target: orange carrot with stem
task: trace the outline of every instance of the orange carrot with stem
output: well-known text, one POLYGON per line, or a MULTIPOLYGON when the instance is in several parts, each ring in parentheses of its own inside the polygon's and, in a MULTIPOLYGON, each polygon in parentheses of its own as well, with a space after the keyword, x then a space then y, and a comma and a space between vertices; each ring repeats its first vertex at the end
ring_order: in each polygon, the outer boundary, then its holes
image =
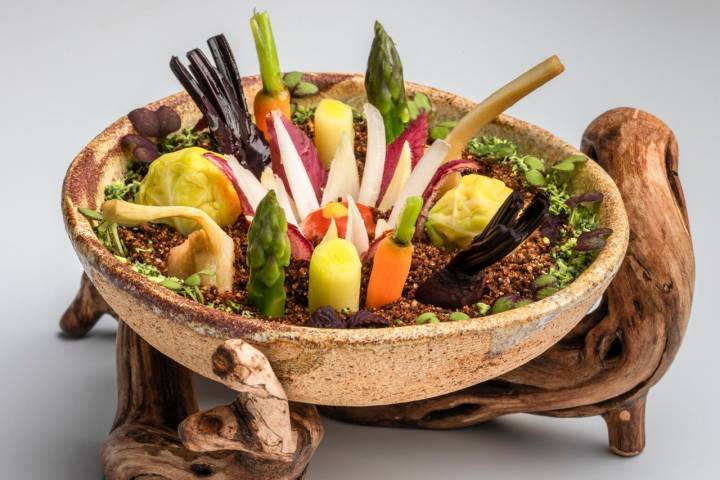
POLYGON ((373 261, 373 265, 367 291, 366 306, 370 308, 377 308, 396 301, 400 298, 410 269, 413 252, 411 241, 415 231, 415 225, 423 204, 422 198, 418 196, 412 196, 407 198, 394 235, 386 237, 379 243, 373 261))
POLYGON ((260 71, 263 87, 255 96, 253 107, 256 125, 263 133, 266 139, 270 141, 267 125, 267 115, 274 110, 279 110, 289 119, 291 114, 291 96, 283 81, 271 25, 268 12, 260 12, 254 14, 250 21, 252 31, 260 66, 260 71))

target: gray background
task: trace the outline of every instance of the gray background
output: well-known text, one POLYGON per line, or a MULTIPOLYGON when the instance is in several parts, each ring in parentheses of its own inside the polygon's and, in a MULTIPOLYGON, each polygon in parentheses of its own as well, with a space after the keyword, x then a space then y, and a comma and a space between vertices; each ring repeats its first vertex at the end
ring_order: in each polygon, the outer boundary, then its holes
MULTIPOLYGON (((720 70, 719 4, 711 2, 472 2, 314 2, 166 1, 45 1, 2 2, 0 38, 3 66, 0 71, 2 156, 0 171, 3 220, 0 238, 1 263, 0 386, 0 478, 96 479, 101 476, 97 452, 108 431, 115 409, 114 322, 107 318, 82 342, 60 338, 56 322, 76 291, 81 269, 64 233, 59 210, 59 190, 66 166, 81 147, 110 122, 137 106, 180 89, 166 64, 171 54, 181 54, 218 32, 227 33, 245 75, 258 71, 247 21, 254 5, 271 10, 283 69, 363 71, 375 17, 383 22, 398 44, 408 79, 479 99, 551 53, 557 53, 568 68, 564 75, 510 110, 512 114, 541 125, 577 145, 586 123, 608 108, 625 105, 645 109, 664 119, 678 135, 681 152, 681 167, 698 260, 696 298, 687 338, 672 369, 648 397, 647 451, 636 459, 620 459, 606 452, 606 430, 600 418, 565 420, 516 415, 462 431, 434 432, 364 428, 327 421, 325 438, 310 467, 310 479, 414 478, 418 479, 513 478, 717 478, 718 321, 712 291, 717 268, 717 153, 720 70)), ((230 397, 222 388, 200 381, 202 404, 209 407, 230 397)))

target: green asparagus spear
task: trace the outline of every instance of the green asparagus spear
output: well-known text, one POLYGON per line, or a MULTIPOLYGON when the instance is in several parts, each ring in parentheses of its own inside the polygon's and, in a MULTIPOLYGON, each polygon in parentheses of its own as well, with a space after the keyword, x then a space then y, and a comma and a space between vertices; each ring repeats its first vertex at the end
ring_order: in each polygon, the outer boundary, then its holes
POLYGON ((375 34, 370 53, 365 78, 365 87, 368 101, 380 111, 384 119, 386 141, 388 144, 401 134, 410 117, 404 83, 402 64, 394 43, 380 23, 376 21, 374 26, 375 34))
POLYGON ((287 221, 283 210, 278 202, 274 191, 270 191, 259 204, 248 233, 249 244, 247 254, 247 264, 250 269, 250 278, 247 286, 249 303, 257 308, 264 314, 271 317, 284 315, 286 297, 284 285, 285 275, 284 269, 289 265, 291 251, 287 231, 287 221))

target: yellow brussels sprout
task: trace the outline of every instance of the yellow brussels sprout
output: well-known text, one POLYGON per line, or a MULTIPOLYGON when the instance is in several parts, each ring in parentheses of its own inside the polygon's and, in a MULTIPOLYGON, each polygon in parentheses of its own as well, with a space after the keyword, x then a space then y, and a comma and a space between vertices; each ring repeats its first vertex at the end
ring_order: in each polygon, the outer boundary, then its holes
MULTIPOLYGON (((203 155, 213 153, 199 147, 190 147, 160 156, 151 163, 147 174, 141 183, 136 199, 137 203, 150 206, 186 206, 199 208, 209 215, 219 226, 233 225, 241 212, 241 203, 234 186, 221 169, 203 155)), ((186 235, 199 228, 195 221, 182 218, 174 217, 162 221, 177 229, 181 233, 186 235)), ((216 154, 220 159, 222 155, 216 154)))
POLYGON ((482 232, 502 204, 512 191, 500 180, 477 174, 463 176, 458 185, 445 193, 430 210, 425 226, 426 231, 433 244, 441 248, 466 247, 475 236, 482 232))

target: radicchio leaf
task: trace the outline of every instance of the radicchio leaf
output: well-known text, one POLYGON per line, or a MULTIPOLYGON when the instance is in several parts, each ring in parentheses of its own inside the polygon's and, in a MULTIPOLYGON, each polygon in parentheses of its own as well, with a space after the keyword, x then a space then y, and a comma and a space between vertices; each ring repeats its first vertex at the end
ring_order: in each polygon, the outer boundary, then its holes
MULTIPOLYGON (((313 143, 301 129, 297 127, 288 119, 282 116, 281 119, 301 159, 312 185, 319 202, 322 197, 322 189, 327 180, 327 172, 320 161, 318 155, 317 151, 313 143)), ((274 124, 275 120, 271 114, 268 114, 267 119, 268 132, 271 138, 270 147, 271 147, 272 169, 282 180, 288 193, 292 195, 289 181, 282 163, 274 124)))
POLYGON ((380 191, 378 198, 382 199, 392 178, 399 160, 402 149, 405 141, 408 141, 411 151, 411 161, 413 169, 423 155, 428 135, 428 122, 426 113, 421 113, 417 118, 409 123, 401 134, 387 147, 384 167, 380 191))
POLYGON ((574 250, 577 251, 584 252, 597 251, 601 250, 606 244, 606 239, 614 232, 609 228, 598 228, 581 234, 578 238, 574 250))
POLYGON ((416 226, 416 237, 422 234, 425 222, 429 212, 434 203, 444 179, 450 174, 456 172, 478 171, 480 167, 478 163, 472 160, 460 159, 447 162, 440 167, 435 173, 422 195, 423 201, 423 208, 418 218, 416 226))
POLYGON ((594 191, 596 192, 589 192, 574 196, 570 198, 564 203, 571 208, 574 208, 580 204, 583 203, 593 204, 594 203, 602 202, 603 198, 603 194, 600 192, 594 191))
POLYGON ((312 245, 302 233, 298 227, 289 223, 287 233, 291 248, 292 258, 299 260, 305 260, 309 261, 312 255, 314 249, 312 245))
POLYGON ((220 169, 232 184, 239 198, 242 210, 245 215, 254 215, 254 208, 244 192, 226 159, 213 153, 205 153, 203 156, 214 164, 219 169, 220 169))

